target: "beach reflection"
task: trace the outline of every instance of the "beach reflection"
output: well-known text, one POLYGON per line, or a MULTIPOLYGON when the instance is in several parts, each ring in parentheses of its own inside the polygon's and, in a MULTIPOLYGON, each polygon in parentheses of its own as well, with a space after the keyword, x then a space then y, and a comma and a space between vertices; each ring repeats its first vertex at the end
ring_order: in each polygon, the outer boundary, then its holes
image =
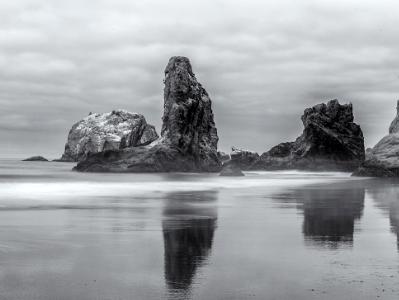
POLYGON ((198 191, 196 192, 178 192, 168 194, 163 211, 163 217, 162 226, 164 242, 164 251, 165 267, 164 272, 165 280, 170 296, 174 299, 181 297, 187 297, 190 293, 192 283, 198 268, 206 262, 211 251, 217 220, 217 211, 216 206, 217 192, 213 191, 198 191))
POLYGON ((353 244, 353 238, 355 227, 355 222, 362 217, 364 205, 365 190, 363 186, 358 184, 351 185, 346 183, 341 185, 337 184, 332 187, 327 186, 307 187, 296 189, 278 196, 274 199, 282 200, 286 202, 296 203, 296 207, 303 213, 303 223, 302 230, 306 244, 309 246, 335 249, 341 247, 351 247, 353 244))
POLYGON ((395 179, 392 180, 375 180, 367 187, 367 192, 375 202, 377 207, 383 210, 389 217, 390 222, 391 230, 397 237, 397 248, 399 252, 399 188, 398 181, 395 179))

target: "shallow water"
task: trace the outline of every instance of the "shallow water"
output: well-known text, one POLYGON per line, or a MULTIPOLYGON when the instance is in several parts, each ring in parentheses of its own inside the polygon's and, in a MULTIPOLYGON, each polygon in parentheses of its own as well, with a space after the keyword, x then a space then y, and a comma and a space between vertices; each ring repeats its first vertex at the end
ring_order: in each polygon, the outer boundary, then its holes
POLYGON ((262 172, 248 172, 246 177, 226 178, 211 174, 92 174, 70 172, 73 164, 59 163, 4 161, 0 162, 0 299, 274 299, 399 299, 398 235, 399 227, 399 182, 351 178, 347 173, 262 172))

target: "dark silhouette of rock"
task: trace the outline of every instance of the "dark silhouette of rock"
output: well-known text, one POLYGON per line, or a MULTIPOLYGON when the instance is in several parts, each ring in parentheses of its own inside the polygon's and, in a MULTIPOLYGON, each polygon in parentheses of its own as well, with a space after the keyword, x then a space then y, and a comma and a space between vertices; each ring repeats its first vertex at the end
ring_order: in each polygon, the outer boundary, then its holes
POLYGON ((220 176, 245 176, 238 165, 231 161, 230 161, 223 163, 222 169, 220 173, 220 176))
POLYGON ((155 127, 147 123, 143 115, 135 113, 131 113, 124 110, 115 110, 109 113, 99 114, 91 113, 82 120, 73 125, 69 133, 64 153, 59 161, 80 161, 86 159, 89 154, 101 152, 108 150, 117 150, 129 147, 134 147, 149 144, 158 138, 155 127))
POLYGON ((372 149, 367 152, 366 160, 353 174, 353 176, 380 177, 399 177, 399 101, 398 99, 397 110, 397 115, 390 125, 389 134, 382 138, 372 149))
POLYGON ((392 179, 387 179, 383 182, 374 180, 370 182, 367 186, 367 191, 370 196, 375 202, 377 207, 381 209, 389 215, 391 230, 397 237, 397 248, 399 252, 399 200, 399 189, 397 183, 397 178, 392 179))
POLYGON ((83 171, 122 172, 169 172, 173 171, 188 172, 216 172, 221 170, 221 164, 217 154, 217 148, 218 138, 211 106, 211 101, 206 91, 197 80, 193 72, 188 58, 178 56, 171 58, 165 70, 164 107, 163 124, 161 134, 161 138, 147 146, 131 147, 120 150, 113 150, 105 151, 92 155, 77 165, 76 170, 83 171))
POLYGON ((291 208, 293 206, 287 204, 296 204, 297 209, 303 212, 303 222, 302 231, 306 244, 312 247, 329 248, 335 249, 344 246, 353 246, 353 241, 356 221, 362 217, 364 207, 365 191, 364 181, 357 181, 353 182, 347 182, 317 185, 309 187, 302 187, 286 191, 282 194, 277 194, 273 198, 280 202, 283 201, 282 206, 291 208))
POLYGON ((341 105, 337 100, 331 100, 326 104, 322 103, 305 110, 301 118, 304 125, 304 130, 301 136, 293 142, 282 143, 274 147, 267 152, 263 153, 258 161, 251 166, 250 169, 263 169, 267 170, 286 169, 323 170, 353 171, 364 161, 365 157, 364 140, 362 131, 359 125, 353 122, 354 118, 352 104, 341 105))
POLYGON ((364 206, 365 191, 363 187, 355 188, 351 187, 341 188, 338 187, 333 189, 309 189, 304 191, 303 196, 303 206, 304 214, 303 233, 306 239, 310 244, 329 247, 336 248, 342 245, 352 245, 353 241, 354 228, 356 220, 361 218, 364 206))
POLYGON ((164 219, 162 225, 164 243, 165 275, 165 280, 168 287, 173 295, 180 294, 185 294, 189 292, 197 269, 201 267, 206 261, 211 252, 217 220, 217 212, 215 203, 217 199, 217 192, 213 191, 200 191, 198 192, 181 192, 171 193, 166 196, 163 214, 164 219))
POLYGON ((34 156, 27 158, 22 161, 43 161, 47 162, 48 160, 42 156, 34 156))

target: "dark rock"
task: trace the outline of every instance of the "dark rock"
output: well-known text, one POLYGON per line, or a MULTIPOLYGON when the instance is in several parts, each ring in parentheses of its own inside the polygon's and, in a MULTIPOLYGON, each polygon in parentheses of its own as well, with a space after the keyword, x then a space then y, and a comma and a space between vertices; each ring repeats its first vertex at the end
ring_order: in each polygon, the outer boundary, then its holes
POLYGON ((119 150, 104 151, 90 156, 78 164, 76 169, 80 171, 125 172, 169 172, 173 171, 190 172, 213 172, 220 171, 221 164, 217 154, 217 148, 218 138, 211 106, 211 101, 206 91, 197 81, 187 57, 172 57, 165 70, 164 107, 163 124, 161 134, 161 138, 147 146, 131 147, 119 150))
POLYGON ((244 150, 234 147, 232 147, 232 151, 230 155, 231 159, 231 163, 232 162, 242 170, 248 170, 258 161, 260 157, 258 153, 246 150, 244 150))
POLYGON ((101 152, 108 150, 117 150, 129 147, 134 147, 149 144, 158 138, 155 127, 147 123, 143 115, 135 113, 131 113, 123 110, 115 110, 110 113, 100 114, 95 114, 91 113, 82 120, 74 124, 68 135, 68 140, 66 144, 64 153, 59 161, 68 161, 72 162, 84 160, 90 154, 101 152))
POLYGON ((48 160, 42 156, 33 156, 28 158, 23 160, 24 161, 43 161, 47 162, 48 160))
POLYGON ((353 123, 354 118, 352 104, 341 105, 337 100, 331 100, 326 104, 322 103, 305 110, 301 118, 304 125, 304 130, 301 136, 297 138, 295 142, 282 143, 274 147, 261 155, 259 161, 254 164, 250 169, 264 169, 268 170, 285 169, 353 171, 365 160, 364 140, 362 131, 359 125, 353 123))
POLYGON ((362 165, 356 170, 352 173, 352 176, 361 177, 397 177, 399 172, 398 173, 399 169, 395 170, 389 169, 381 165, 367 163, 362 165))
POLYGON ((222 169, 220 173, 220 176, 245 176, 238 165, 231 161, 224 163, 222 169))
POLYGON ((399 177, 399 106, 399 102, 398 100, 397 115, 390 125, 389 134, 382 138, 372 149, 367 151, 365 162, 353 173, 353 176, 382 177, 399 177))
POLYGON ((224 152, 220 151, 217 152, 217 153, 219 160, 223 163, 230 160, 230 155, 224 152))

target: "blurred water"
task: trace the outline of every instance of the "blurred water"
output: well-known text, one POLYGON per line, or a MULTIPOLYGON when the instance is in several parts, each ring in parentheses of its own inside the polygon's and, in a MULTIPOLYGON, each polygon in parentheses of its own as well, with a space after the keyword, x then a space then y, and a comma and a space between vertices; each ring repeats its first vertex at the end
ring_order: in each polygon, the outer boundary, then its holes
POLYGON ((399 299, 398 239, 399 219, 399 183, 393 180, 372 180, 351 178, 347 173, 261 172, 248 172, 246 177, 226 178, 211 174, 92 174, 72 172, 70 163, 0 161, 0 299, 399 299))

